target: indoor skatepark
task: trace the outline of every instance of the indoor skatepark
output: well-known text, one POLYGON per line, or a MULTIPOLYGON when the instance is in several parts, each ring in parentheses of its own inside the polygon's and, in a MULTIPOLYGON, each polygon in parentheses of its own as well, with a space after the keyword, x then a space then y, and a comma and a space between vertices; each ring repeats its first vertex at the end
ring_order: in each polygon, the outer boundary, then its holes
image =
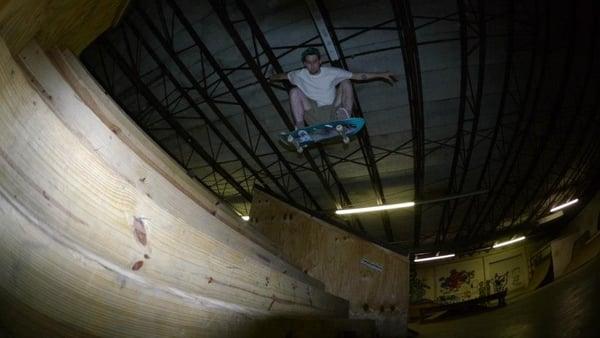
POLYGON ((0 2, 0 220, 1 224, 0 335, 8 337, 59 336, 326 337, 591 337, 597 332, 599 224, 598 165, 598 7, 594 2, 556 3, 552 2, 378 1, 367 4, 357 1, 78 1, 30 0, 0 2), (299 154, 278 144, 279 133, 293 129, 288 93, 291 83, 269 81, 273 74, 303 69, 300 55, 308 46, 320 49, 323 65, 362 73, 392 72, 398 82, 353 81, 353 116, 365 119, 365 129, 349 142, 317 145, 299 154), (337 211, 396 205, 393 209, 341 216, 337 211))

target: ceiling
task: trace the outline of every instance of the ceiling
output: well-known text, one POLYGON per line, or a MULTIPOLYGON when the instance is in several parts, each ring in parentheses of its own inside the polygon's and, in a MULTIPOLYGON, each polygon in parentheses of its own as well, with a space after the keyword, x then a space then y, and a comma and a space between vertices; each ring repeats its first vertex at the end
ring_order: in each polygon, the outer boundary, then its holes
POLYGON ((536 1, 415 1, 236 0, 164 1, 133 1, 118 26, 108 31, 82 53, 82 60, 105 89, 144 130, 196 178, 242 215, 248 215, 255 184, 321 217, 332 219, 361 235, 399 251, 475 244, 540 228, 537 220, 548 215, 550 207, 578 197, 584 203, 597 188, 600 159, 598 98, 599 80, 598 4, 594 1, 568 2, 536 1), (300 51, 309 46, 319 47, 330 64, 357 72, 392 71, 399 80, 393 87, 382 82, 354 83, 357 105, 354 115, 366 118, 366 130, 350 145, 332 144, 301 153, 289 152, 278 143, 278 134, 291 127, 287 86, 266 81, 272 73, 300 69, 300 51), (412 208, 334 220, 334 209, 409 201, 421 202, 412 208))

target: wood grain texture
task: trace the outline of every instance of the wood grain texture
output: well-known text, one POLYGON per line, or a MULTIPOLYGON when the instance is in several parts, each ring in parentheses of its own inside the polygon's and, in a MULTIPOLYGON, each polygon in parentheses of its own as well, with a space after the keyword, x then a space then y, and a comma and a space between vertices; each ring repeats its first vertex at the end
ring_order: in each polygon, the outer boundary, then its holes
POLYGON ((407 258, 344 231, 319 219, 313 217, 271 196, 263 191, 255 189, 251 214, 251 223, 279 246, 290 259, 312 276, 324 282, 327 291, 350 301, 350 318, 367 318, 376 320, 380 332, 385 335, 396 334, 406 329, 407 314, 409 295, 409 264, 407 258))
POLYGON ((2 0, 0 4, 0 35, 13 53, 16 54, 35 37, 44 48, 57 47, 69 49, 78 54, 98 36, 112 25, 118 19, 125 9, 129 0, 105 0, 101 1, 89 0, 2 0))
POLYGON ((70 105, 79 99, 65 87, 48 83, 46 76, 58 73, 50 65, 30 67, 38 75, 30 79, 12 58, 7 47, 0 42, 0 200, 0 266, 0 296, 8 295, 39 314, 91 334, 106 336, 170 336, 181 335, 235 337, 251 327, 256 320, 273 316, 346 316, 348 303, 247 256, 230 243, 243 243, 243 238, 206 211, 184 210, 185 206, 195 204, 189 201, 179 206, 168 205, 157 196, 164 192, 169 197, 187 198, 185 194, 176 192, 165 178, 157 174, 123 143, 83 105, 70 105), (220 222, 219 239, 207 232, 211 225, 215 230, 220 222), (150 188, 148 180, 157 185, 150 188))
MULTIPOLYGON (((74 124, 72 128, 82 130, 87 129, 93 131, 81 133, 94 145, 100 142, 89 139, 102 130, 106 139, 110 133, 139 157, 138 168, 144 168, 129 173, 128 177, 133 181, 139 181, 138 185, 149 194, 159 200, 167 207, 179 214, 187 210, 207 212, 218 219, 213 221, 218 225, 202 224, 216 238, 221 238, 247 253, 249 257, 261 260, 280 272, 284 272, 301 281, 319 288, 323 288, 322 282, 308 276, 287 262, 283 254, 276 248, 272 242, 244 222, 227 207, 220 203, 218 198, 187 175, 182 168, 151 139, 105 94, 72 53, 54 50, 51 54, 52 61, 59 73, 49 74, 41 69, 34 72, 46 77, 45 82, 52 92, 46 94, 53 96, 72 97, 66 106, 71 108, 74 117, 80 120, 79 126, 74 124), (241 234, 237 239, 243 239, 242 243, 236 242, 230 237, 223 237, 221 233, 222 222, 241 234), (173 194, 168 195, 155 178, 158 174, 170 183, 168 187, 173 194), (86 121, 82 120, 81 110, 93 112, 97 118, 86 121), (98 119, 104 123, 105 128, 97 127, 98 119), (141 171, 152 172, 140 178, 141 171), (67 96, 62 96, 60 88, 67 96), (246 241, 250 238, 254 243, 246 241), (195 207, 189 203, 196 203, 195 207)), ((47 65, 51 62, 41 49, 33 44, 23 50, 21 54, 24 63, 33 71, 39 68, 52 69, 47 65)), ((107 162, 120 163, 119 159, 114 156, 115 152, 109 147, 102 147, 97 150, 107 162)), ((195 220, 199 215, 189 215, 188 220, 195 220)), ((62 104, 60 100, 53 100, 54 105, 62 104)))

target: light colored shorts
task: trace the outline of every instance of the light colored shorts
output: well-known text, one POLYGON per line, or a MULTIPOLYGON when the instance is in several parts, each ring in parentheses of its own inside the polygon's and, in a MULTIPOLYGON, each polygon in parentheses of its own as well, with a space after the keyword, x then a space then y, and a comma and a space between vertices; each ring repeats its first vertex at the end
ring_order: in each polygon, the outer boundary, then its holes
POLYGON ((342 120, 348 118, 346 114, 338 111, 338 108, 341 107, 341 91, 338 86, 335 100, 333 104, 319 107, 316 102, 309 98, 305 98, 310 102, 312 108, 304 113, 304 120, 308 126, 318 124, 324 123, 337 120, 342 120))

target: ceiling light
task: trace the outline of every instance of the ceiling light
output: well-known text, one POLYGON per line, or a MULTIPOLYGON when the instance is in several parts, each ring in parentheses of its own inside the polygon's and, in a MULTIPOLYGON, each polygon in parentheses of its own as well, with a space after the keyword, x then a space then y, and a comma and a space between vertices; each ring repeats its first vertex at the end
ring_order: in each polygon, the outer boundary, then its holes
POLYGON ((240 217, 243 219, 241 220, 248 221, 250 220, 250 216, 246 215, 244 215, 240 217))
POLYGON ((357 208, 345 209, 336 210, 336 214, 340 215, 360 213, 364 213, 378 211, 394 209, 412 207, 416 204, 413 202, 403 202, 405 203, 390 204, 386 205, 382 205, 370 207, 357 208))
POLYGON ((515 238, 508 241, 494 244, 493 247, 494 248, 502 247, 508 245, 524 240, 527 237, 523 236, 520 236, 522 237, 515 238))
POLYGON ((578 199, 575 199, 555 207, 550 210, 550 212, 554 212, 569 206, 578 202, 578 199))
POLYGON ((446 254, 448 255, 436 256, 429 257, 423 258, 416 258, 415 257, 414 262, 423 262, 427 261, 438 260, 455 257, 455 254, 446 254))

